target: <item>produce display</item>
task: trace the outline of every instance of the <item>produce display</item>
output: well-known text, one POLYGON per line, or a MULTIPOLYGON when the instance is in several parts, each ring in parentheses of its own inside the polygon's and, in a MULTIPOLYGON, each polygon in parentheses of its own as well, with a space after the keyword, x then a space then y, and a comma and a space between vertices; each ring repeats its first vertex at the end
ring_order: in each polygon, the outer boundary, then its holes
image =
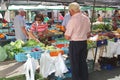
POLYGON ((5 35, 2 33, 0 33, 0 39, 5 39, 5 35))
POLYGON ((108 23, 100 22, 96 22, 94 23, 93 23, 92 27, 92 31, 96 33, 97 32, 101 32, 110 31, 114 30, 112 29, 112 25, 108 23))
POLYGON ((118 28, 117 31, 120 35, 120 28, 118 28))
MULTIPOLYGON (((7 44, 2 47, 5 52, 4 52, 5 54, 2 60, 0 61, 3 61, 7 59, 15 59, 15 55, 21 55, 21 53, 24 57, 27 53, 29 53, 34 57, 36 55, 39 57, 35 57, 36 59, 40 58, 41 53, 43 53, 47 50, 50 54, 52 57, 57 56, 58 56, 59 53, 64 54, 68 54, 69 52, 68 48, 69 46, 69 41, 68 41, 64 38, 63 34, 61 27, 62 29, 61 25, 54 25, 49 28, 49 32, 47 35, 49 35, 49 33, 52 35, 50 41, 46 40, 44 40, 40 42, 39 43, 34 40, 31 39, 25 42, 21 41, 22 40, 13 41, 8 44, 7 44)), ((86 47, 89 49, 94 48, 99 46, 97 45, 107 45, 107 40, 117 38, 119 38, 120 33, 120 29, 115 30, 117 31, 112 31, 112 28, 110 24, 100 23, 95 23, 94 25, 93 23, 92 32, 92 36, 90 38, 92 39, 88 39, 87 42, 88 46, 86 47)), ((0 34, 0 39, 1 39, 8 36, 14 36, 14 34, 9 34, 11 35, 7 34, 5 35, 1 33, 0 34)))
MULTIPOLYGON (((32 54, 30 55, 34 57, 36 55, 40 56, 36 59, 40 58, 41 53, 44 53, 45 50, 48 50, 49 51, 51 56, 57 56, 59 53, 64 54, 64 51, 62 49, 55 47, 57 46, 52 46, 51 44, 51 46, 43 44, 45 43, 39 42, 39 43, 34 40, 31 39, 25 42, 21 41, 22 40, 17 40, 14 42, 10 42, 10 44, 8 44, 4 45, 2 50, 6 51, 5 52, 4 51, 5 55, 7 55, 7 60, 8 59, 11 60, 15 59, 15 55, 19 54, 17 55, 22 56, 20 54, 24 55, 25 57, 26 53, 32 54)), ((4 57, 1 61, 5 60, 6 59, 6 56, 5 58, 4 60, 4 57)), ((3 53, 2 55, 4 56, 3 53)))
POLYGON ((87 40, 87 49, 89 49, 97 47, 96 42, 97 41, 87 40))

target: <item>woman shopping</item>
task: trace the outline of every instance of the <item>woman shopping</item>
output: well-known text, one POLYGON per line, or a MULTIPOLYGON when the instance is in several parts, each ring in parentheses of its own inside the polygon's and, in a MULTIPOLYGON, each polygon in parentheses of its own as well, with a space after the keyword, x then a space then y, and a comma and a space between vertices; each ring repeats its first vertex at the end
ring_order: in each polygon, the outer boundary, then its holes
POLYGON ((46 33, 47 35, 48 29, 48 24, 43 22, 44 18, 42 14, 36 14, 35 18, 33 19, 36 20, 32 23, 29 34, 30 38, 36 40, 38 42, 40 42, 41 38, 45 37, 46 33))

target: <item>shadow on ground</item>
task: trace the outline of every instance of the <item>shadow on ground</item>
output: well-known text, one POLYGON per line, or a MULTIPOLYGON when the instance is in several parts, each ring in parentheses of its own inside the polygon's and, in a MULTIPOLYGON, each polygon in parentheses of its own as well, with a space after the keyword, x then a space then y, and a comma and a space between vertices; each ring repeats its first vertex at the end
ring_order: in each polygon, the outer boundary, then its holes
POLYGON ((106 80, 112 78, 116 77, 114 76, 119 76, 120 74, 120 67, 118 68, 116 68, 111 70, 107 70, 95 71, 90 73, 89 76, 90 79, 88 80, 106 80))

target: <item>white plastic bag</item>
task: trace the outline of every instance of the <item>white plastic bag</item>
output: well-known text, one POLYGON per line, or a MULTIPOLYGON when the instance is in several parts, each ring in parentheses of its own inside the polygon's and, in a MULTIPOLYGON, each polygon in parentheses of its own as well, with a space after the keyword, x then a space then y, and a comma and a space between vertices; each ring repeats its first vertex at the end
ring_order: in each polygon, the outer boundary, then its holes
POLYGON ((120 45, 119 45, 116 51, 116 54, 119 55, 120 55, 120 45))
POLYGON ((30 54, 27 54, 28 59, 27 60, 25 64, 24 65, 25 72, 26 80, 35 80, 35 76, 34 78, 35 75, 35 72, 36 68, 35 59, 30 56, 30 54))
POLYGON ((49 54, 49 52, 48 54, 46 50, 45 53, 44 52, 41 56, 40 63, 40 74, 45 78, 46 78, 51 74, 54 72, 55 72, 54 60, 49 54))
POLYGON ((109 80, 120 80, 120 74, 119 76, 115 76, 115 78, 106 79, 109 80))
POLYGON ((56 58, 55 61, 55 70, 56 68, 55 76, 62 77, 64 77, 63 73, 66 73, 68 70, 65 64, 64 59, 61 55, 60 53, 56 58))
POLYGON ((114 54, 116 54, 117 47, 118 47, 117 43, 110 41, 108 41, 107 50, 107 54, 104 56, 109 57, 113 57, 114 54))

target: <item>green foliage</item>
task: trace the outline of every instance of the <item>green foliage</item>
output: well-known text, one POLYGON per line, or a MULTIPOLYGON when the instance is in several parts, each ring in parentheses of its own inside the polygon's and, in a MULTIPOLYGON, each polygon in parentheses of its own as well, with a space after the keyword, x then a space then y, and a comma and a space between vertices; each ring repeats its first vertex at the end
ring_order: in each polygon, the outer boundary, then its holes
POLYGON ((3 47, 5 50, 8 56, 7 59, 10 60, 8 59, 13 60, 15 55, 16 54, 22 52, 24 52, 22 49, 23 42, 19 41, 14 41, 16 42, 11 42, 11 43, 4 46, 3 47))
POLYGON ((94 24, 92 27, 92 31, 95 32, 103 32, 108 31, 112 31, 112 25, 110 24, 94 24))
POLYGON ((87 40, 87 49, 95 48, 96 46, 96 41, 87 40))
POLYGON ((7 54, 5 49, 0 46, 0 61, 4 61, 7 57, 7 54))
POLYGON ((32 39, 28 40, 24 45, 25 46, 34 46, 38 45, 38 42, 32 39))

